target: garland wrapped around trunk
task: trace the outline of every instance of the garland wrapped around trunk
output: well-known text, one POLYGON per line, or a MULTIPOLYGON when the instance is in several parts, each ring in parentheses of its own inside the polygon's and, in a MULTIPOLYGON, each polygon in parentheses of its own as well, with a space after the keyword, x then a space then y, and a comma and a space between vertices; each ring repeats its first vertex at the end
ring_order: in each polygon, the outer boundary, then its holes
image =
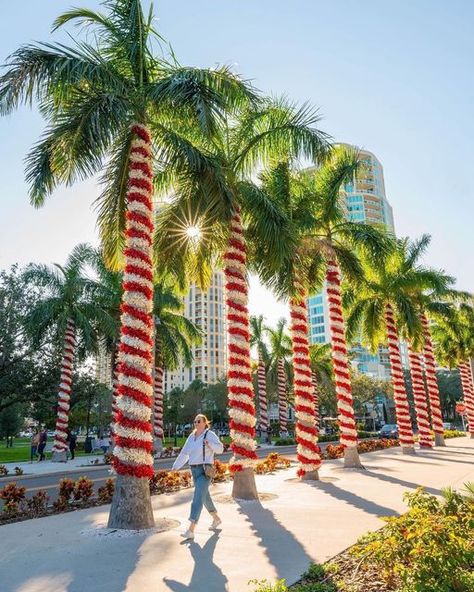
POLYGON ((403 452, 408 453, 414 452, 414 441, 405 384, 399 344, 399 339, 392 308, 390 304, 386 304, 385 311, 385 317, 391 372, 394 394, 397 421, 399 432, 399 438, 403 452))
POLYGON ((438 383, 435 370, 436 366, 431 333, 427 316, 423 314, 421 319, 423 328, 424 340, 424 350, 425 374, 431 413, 431 420, 432 428, 435 433, 435 444, 438 446, 445 446, 444 437, 444 432, 439 393, 438 383))
POLYGON ((111 412, 111 421, 110 425, 111 443, 112 448, 115 444, 115 440, 114 427, 117 419, 118 407, 117 403, 118 393, 118 349, 111 355, 112 371, 112 389, 111 412))
POLYGON ((267 433, 269 428, 268 421, 267 396, 266 391, 266 366, 259 348, 258 355, 258 367, 257 380, 258 392, 260 427, 261 431, 267 433))
POLYGON ((52 449, 53 455, 53 460, 66 460, 66 456, 68 447, 67 440, 67 433, 69 417, 73 365, 76 346, 76 330, 74 320, 68 319, 65 333, 63 353, 61 365, 60 383, 59 385, 57 415, 54 444, 52 449))
POLYGON ((432 448, 433 444, 433 439, 430 424, 429 415, 422 369, 421 354, 413 351, 410 346, 409 351, 409 358, 413 392, 415 409, 419 434, 419 443, 421 447, 432 448))
POLYGON ((318 433, 315 423, 314 392, 309 351, 309 341, 308 316, 304 292, 298 285, 299 296, 290 299, 291 332, 292 342, 294 378, 295 413, 296 417, 295 430, 297 445, 297 456, 299 463, 298 476, 304 479, 318 479, 318 470, 321 464, 320 449, 318 443, 318 433))
POLYGON ((319 435, 320 423, 319 406, 318 383, 316 374, 313 370, 312 375, 313 394, 314 404, 314 416, 315 426, 319 435))
POLYGON ((151 407, 153 390, 152 377, 153 322, 152 315, 153 295, 152 252, 153 214, 152 203, 152 151, 150 134, 145 126, 136 124, 131 128, 134 136, 131 144, 127 198, 127 217, 124 278, 121 311, 121 330, 119 350, 117 414, 114 430, 115 440, 112 463, 114 468, 119 475, 142 478, 148 478, 153 475, 151 407))
POLYGON ((280 433, 287 433, 288 430, 287 423, 288 410, 287 395, 286 374, 283 359, 279 358, 277 362, 277 375, 278 405, 279 415, 280 433))
POLYGON ((256 413, 254 403, 254 397, 251 368, 248 299, 248 288, 246 264, 246 246, 243 234, 240 213, 236 212, 232 217, 231 224, 231 230, 227 250, 224 256, 224 267, 226 295, 228 343, 228 394, 230 423, 231 447, 234 454, 229 463, 229 468, 235 475, 247 468, 252 469, 257 458, 255 435, 256 413))
POLYGON ((163 391, 164 369, 161 363, 157 363, 155 366, 154 385, 153 414, 153 426, 154 436, 159 439, 163 439, 164 434, 163 427, 163 391))
POLYGON ((462 362, 459 366, 461 381, 468 424, 468 429, 471 438, 474 438, 474 389, 471 370, 469 362, 462 362))

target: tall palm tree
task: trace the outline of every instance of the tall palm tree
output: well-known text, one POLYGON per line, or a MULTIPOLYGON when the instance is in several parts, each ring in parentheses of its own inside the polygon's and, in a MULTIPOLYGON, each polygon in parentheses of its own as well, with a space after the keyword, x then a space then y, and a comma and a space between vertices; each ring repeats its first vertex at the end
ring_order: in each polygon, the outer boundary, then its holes
POLYGON ((259 423, 263 441, 266 442, 269 438, 268 434, 269 430, 267 391, 266 379, 267 369, 269 365, 269 352, 264 338, 267 331, 263 315, 250 317, 250 326, 251 332, 250 343, 251 347, 256 347, 258 357, 257 380, 259 415, 259 423))
POLYGON ((234 473, 233 494, 236 498, 257 499, 257 493, 252 468, 256 459, 255 426, 256 420, 251 370, 247 270, 247 241, 244 233, 258 239, 257 243, 276 259, 284 255, 277 232, 279 213, 272 203, 258 193, 243 191, 256 167, 280 158, 304 156, 314 161, 327 151, 327 137, 314 126, 319 119, 315 111, 306 106, 299 110, 284 100, 266 100, 256 107, 246 109, 232 122, 224 121, 211 141, 205 146, 215 165, 213 174, 197 180, 187 178, 157 179, 157 185, 163 190, 173 189, 175 198, 163 216, 162 225, 169 232, 161 232, 157 247, 161 253, 164 249, 167 256, 166 265, 182 269, 190 266, 182 263, 192 250, 191 260, 201 259, 201 264, 191 266, 201 272, 201 281, 206 267, 202 262, 212 252, 221 254, 227 290, 227 325, 229 349, 228 380, 229 396, 229 409, 233 456, 229 465, 234 473), (200 228, 201 236, 197 246, 182 241, 183 229, 191 225, 200 228))
POLYGON ((310 346, 310 360, 314 392, 315 420, 316 427, 319 431, 320 425, 319 402, 319 385, 322 383, 328 383, 332 381, 333 377, 333 373, 331 355, 331 344, 327 343, 328 344, 314 344, 310 346))
POLYGON ((292 345, 290 336, 286 332, 286 328, 287 322, 285 318, 280 318, 274 328, 269 327, 266 332, 269 338, 269 343, 271 358, 271 364, 272 372, 276 379, 278 398, 279 421, 281 436, 288 433, 287 421, 288 411, 288 394, 287 375, 285 366, 290 357, 292 352, 291 347, 292 345))
POLYGON ((34 280, 47 289, 47 296, 38 302, 28 315, 27 324, 29 331, 39 344, 46 331, 53 331, 64 341, 58 396, 56 427, 52 460, 56 462, 66 462, 68 445, 66 441, 68 428, 73 366, 76 353, 78 338, 82 341, 85 352, 96 351, 99 332, 109 325, 109 319, 92 297, 92 287, 83 272, 83 264, 81 253, 84 245, 78 245, 69 256, 64 266, 57 264, 50 266, 33 264, 25 272, 25 279, 34 280))
POLYGON ((85 9, 73 9, 57 18, 53 30, 70 23, 88 27, 87 41, 77 41, 70 47, 59 44, 39 44, 22 47, 9 58, 6 72, 0 79, 0 113, 9 113, 22 103, 36 102, 49 121, 46 132, 27 158, 27 175, 32 203, 39 208, 59 183, 72 184, 76 179, 88 177, 101 171, 104 189, 97 203, 99 224, 106 261, 115 266, 124 265, 123 297, 119 354, 119 424, 124 436, 122 446, 115 446, 113 464, 118 476, 109 522, 109 527, 124 528, 150 527, 154 523, 147 479, 153 474, 151 413, 153 326, 151 314, 153 301, 152 241, 153 229, 153 169, 155 163, 165 177, 205 177, 210 160, 181 133, 189 125, 204 135, 212 135, 222 115, 256 99, 249 87, 225 68, 203 69, 181 67, 172 56, 155 56, 156 47, 164 48, 163 41, 154 29, 152 9, 145 17, 140 0, 108 0, 103 2, 106 13, 98 13, 85 9))
POLYGON ((348 293, 347 301, 351 303, 348 325, 350 335, 362 334, 374 350, 387 339, 388 343, 392 378, 401 445, 404 453, 409 454, 414 452, 414 442, 399 345, 401 336, 406 338, 409 342, 416 415, 421 443, 431 447, 432 440, 421 366, 421 361, 417 352, 423 342, 423 330, 420 306, 425 292, 437 293, 440 283, 444 282, 439 273, 423 266, 418 263, 425 239, 411 243, 408 239, 399 240, 393 243, 393 249, 384 262, 364 261, 366 279, 356 292, 348 293))
POLYGON ((163 437, 163 379, 165 369, 174 370, 182 361, 186 367, 191 365, 193 357, 192 352, 192 346, 200 343, 202 335, 196 325, 182 314, 183 310, 183 301, 171 288, 162 281, 154 283, 153 312, 155 326, 154 373, 154 404, 153 409, 154 437, 160 441, 163 437))

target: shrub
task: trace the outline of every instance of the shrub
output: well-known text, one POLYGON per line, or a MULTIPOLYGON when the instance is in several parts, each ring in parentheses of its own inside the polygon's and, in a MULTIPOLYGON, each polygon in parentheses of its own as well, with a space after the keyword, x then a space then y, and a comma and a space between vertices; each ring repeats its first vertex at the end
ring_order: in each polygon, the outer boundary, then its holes
POLYGON ((33 517, 41 516, 47 513, 49 498, 48 493, 44 490, 39 490, 33 497, 27 500, 27 505, 28 513, 33 517))
POLYGON ((253 584, 257 586, 254 590, 254 592, 288 592, 288 588, 285 583, 285 579, 278 580, 275 584, 271 584, 268 580, 258 580, 254 579, 249 581, 249 584, 253 584))
POLYGON ((102 503, 110 503, 112 499, 115 487, 114 480, 109 478, 103 486, 99 487, 97 492, 98 500, 102 503))
POLYGON ((7 476, 9 473, 9 471, 5 465, 0 465, 0 477, 3 476, 7 476))
POLYGON ((77 481, 74 486, 73 495, 75 501, 87 502, 91 498, 93 494, 93 487, 94 485, 92 480, 86 477, 82 476, 77 481))
POLYGON ((456 430, 445 430, 444 433, 444 438, 447 439, 466 436, 466 433, 462 431, 456 430))
POLYGON ((74 491, 75 485, 74 479, 65 478, 60 481, 59 486, 58 498, 56 500, 53 505, 53 508, 57 511, 63 511, 68 507, 70 499, 74 491))
POLYGON ((24 474, 24 473, 23 469, 17 466, 13 468, 16 476, 19 476, 24 474))
POLYGON ((421 488, 413 493, 405 493, 409 508, 407 513, 399 517, 386 518, 387 526, 381 530, 362 537, 351 551, 354 556, 361 559, 362 563, 375 565, 387 583, 392 584, 399 578, 402 583, 404 591, 431 592, 462 592, 473 588, 466 587, 464 583, 472 579, 471 570, 474 563, 474 496, 464 497, 451 490, 443 491, 444 498, 441 502, 434 496, 428 494, 421 488))
POLYGON ((110 465, 112 460, 112 454, 107 452, 107 453, 104 454, 103 461, 105 464, 110 465))
POLYGON ((15 482, 10 483, 0 490, 0 499, 4 500, 3 511, 7 517, 14 517, 20 512, 21 508, 25 502, 25 494, 26 488, 21 486, 17 486, 15 482))
POLYGON ((227 463, 224 463, 218 460, 214 460, 214 465, 216 470, 216 474, 214 478, 214 482, 224 482, 227 478, 228 471, 228 467, 227 463))
POLYGON ((279 438, 281 439, 277 439, 274 443, 275 446, 280 446, 295 445, 296 443, 296 441, 294 439, 290 438, 279 438))
POLYGON ((343 445, 339 444, 335 445, 331 444, 329 444, 326 449, 326 455, 328 459, 334 459, 343 457, 344 453, 344 449, 343 445))
POLYGON ((326 434, 328 435, 321 435, 318 437, 318 441, 321 442, 331 442, 339 440, 339 437, 341 437, 337 434, 330 434, 332 435, 326 434))

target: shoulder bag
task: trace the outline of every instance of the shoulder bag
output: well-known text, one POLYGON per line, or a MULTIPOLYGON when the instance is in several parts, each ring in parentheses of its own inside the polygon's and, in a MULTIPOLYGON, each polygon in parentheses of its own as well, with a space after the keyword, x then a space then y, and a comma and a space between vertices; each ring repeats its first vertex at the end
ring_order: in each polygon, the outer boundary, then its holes
POLYGON ((211 480, 215 477, 216 471, 215 466, 212 464, 206 464, 205 461, 205 441, 208 430, 206 430, 206 431, 203 438, 203 466, 205 474, 206 477, 211 480))

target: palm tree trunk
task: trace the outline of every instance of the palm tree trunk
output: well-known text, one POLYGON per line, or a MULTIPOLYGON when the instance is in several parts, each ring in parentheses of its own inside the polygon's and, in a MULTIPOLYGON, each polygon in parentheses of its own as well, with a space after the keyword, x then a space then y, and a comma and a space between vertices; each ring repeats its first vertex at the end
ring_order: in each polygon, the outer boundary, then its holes
POLYGON ((68 319, 64 340, 63 357, 62 357, 60 381, 58 396, 58 404, 54 444, 52 450, 52 462, 66 462, 68 446, 66 439, 67 435, 69 415, 73 365, 76 346, 76 330, 74 320, 68 319))
POLYGON ((312 371, 312 376, 313 396, 314 402, 314 419, 316 430, 319 435, 320 424, 319 403, 318 384, 316 372, 312 371))
POLYGON ((290 328, 292 340, 294 379, 295 411, 296 419, 295 431, 297 444, 297 456, 299 463, 297 475, 303 479, 319 480, 318 470, 321 465, 320 449, 318 445, 318 434, 314 420, 314 400, 309 350, 309 341, 308 318, 304 292, 298 286, 299 296, 290 299, 290 314, 292 322, 290 328))
POLYGON ((118 408, 117 404, 118 392, 118 354, 119 354, 117 346, 115 345, 111 353, 112 393, 111 410, 111 414, 110 435, 111 433, 109 453, 112 453, 115 442, 115 425, 117 418, 118 408))
POLYGON ((247 272, 246 263, 246 245, 243 233, 240 212, 237 210, 232 217, 230 237, 224 259, 224 270, 226 286, 227 324, 229 357, 228 358, 228 393, 230 422, 231 448, 234 454, 228 466, 234 475, 232 496, 238 499, 258 499, 253 468, 257 456, 255 451, 256 447, 255 434, 256 415, 251 370, 247 272))
POLYGON ((163 428, 163 391, 164 371, 163 362, 161 357, 159 340, 155 338, 155 360, 154 387, 153 410, 153 430, 155 438, 161 441, 164 435, 163 428))
POLYGON ((331 344, 332 356, 335 379, 338 413, 338 420, 340 432, 340 442, 344 447, 344 466, 348 468, 353 467, 361 467, 357 446, 357 434, 354 411, 345 332, 345 324, 342 312, 340 269, 337 261, 333 260, 328 262, 326 277, 329 312, 329 324, 331 336, 331 344))
POLYGON ((115 443, 112 462, 117 475, 116 485, 108 524, 110 528, 138 529, 152 527, 154 523, 149 488, 149 479, 153 474, 151 409, 152 405, 153 384, 152 380, 153 322, 152 314, 153 294, 152 238, 153 229, 152 182, 152 150, 150 133, 144 125, 136 124, 132 127, 133 138, 130 151, 127 200, 125 262, 123 289, 119 360, 118 410, 115 427, 115 443))
POLYGON ((268 411, 267 404, 266 381, 266 369, 262 354, 259 347, 258 356, 258 364, 257 379, 258 393, 260 422, 260 427, 262 434, 262 439, 267 442, 268 436, 268 411))
POLYGON ((429 415, 422 369, 421 354, 414 352, 410 345, 409 350, 409 357, 415 408, 417 422, 419 433, 419 443, 421 448, 432 448, 433 444, 433 440, 430 425, 429 415))
POLYGON ((277 362, 278 407, 279 411, 280 436, 285 436, 288 434, 287 419, 288 414, 287 391, 286 376, 283 359, 279 358, 277 362))
POLYGON ((414 454, 414 440, 407 397, 400 351, 399 344, 399 339, 394 317, 393 310, 390 304, 387 304, 385 310, 385 316, 391 373, 393 386, 400 443, 404 454, 414 454))
POLYGON ((436 366, 431 333, 427 316, 423 313, 422 320, 424 339, 424 356, 426 380, 431 413, 431 421, 433 430, 435 433, 435 446, 445 446, 443 422, 440 401, 438 383, 435 370, 436 366))
POLYGON ((468 422, 468 429, 471 438, 474 438, 474 388, 472 385, 472 380, 470 364, 469 362, 462 362, 459 366, 462 387, 468 422))

